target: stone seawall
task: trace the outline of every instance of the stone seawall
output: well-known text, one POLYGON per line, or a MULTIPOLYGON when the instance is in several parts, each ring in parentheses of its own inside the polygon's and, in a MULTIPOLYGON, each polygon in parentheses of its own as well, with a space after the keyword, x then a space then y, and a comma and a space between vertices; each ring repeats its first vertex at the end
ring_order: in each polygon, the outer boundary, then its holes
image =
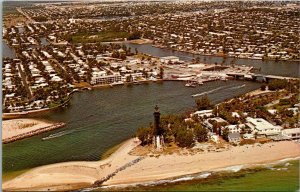
POLYGON ((55 124, 42 128, 36 130, 21 134, 5 139, 2 140, 2 143, 5 144, 9 143, 26 138, 36 135, 41 133, 50 131, 55 129, 60 128, 66 125, 65 123, 55 123, 55 124))

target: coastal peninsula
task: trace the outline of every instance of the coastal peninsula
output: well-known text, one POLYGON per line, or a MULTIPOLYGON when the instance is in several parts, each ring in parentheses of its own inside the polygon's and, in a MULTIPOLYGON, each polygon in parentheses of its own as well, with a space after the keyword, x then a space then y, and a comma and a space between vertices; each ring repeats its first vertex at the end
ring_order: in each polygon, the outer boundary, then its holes
POLYGON ((226 150, 218 151, 207 151, 195 153, 190 153, 187 149, 178 154, 167 154, 156 156, 150 155, 142 156, 130 155, 130 151, 141 143, 136 139, 131 139, 126 142, 114 153, 108 158, 102 161, 90 162, 69 162, 43 166, 31 170, 9 181, 5 182, 2 186, 4 190, 69 190, 95 186, 95 182, 104 178, 113 173, 119 168, 139 158, 144 158, 135 164, 124 168, 102 184, 106 186, 112 186, 116 187, 122 184, 132 184, 155 181, 163 179, 168 179, 185 175, 208 171, 216 171, 223 168, 234 166, 245 166, 248 168, 258 166, 258 164, 265 164, 288 158, 295 158, 300 156, 300 147, 299 143, 288 141, 232 147, 226 150))
POLYGON ((13 120, 8 120, 2 121, 2 141, 4 144, 12 142, 29 137, 35 135, 52 130, 62 127, 66 124, 64 123, 58 123, 48 122, 40 120, 34 119, 11 119, 13 120))
POLYGON ((300 132, 299 73, 300 47, 299 43, 300 2, 292 1, 208 1, 118 1, 107 0, 103 1, 85 1, 29 2, 3 1, 2 70, 2 152, 2 190, 7 191, 107 191, 132 191, 136 190, 159 191, 170 190, 193 191, 295 191, 299 189, 300 132))

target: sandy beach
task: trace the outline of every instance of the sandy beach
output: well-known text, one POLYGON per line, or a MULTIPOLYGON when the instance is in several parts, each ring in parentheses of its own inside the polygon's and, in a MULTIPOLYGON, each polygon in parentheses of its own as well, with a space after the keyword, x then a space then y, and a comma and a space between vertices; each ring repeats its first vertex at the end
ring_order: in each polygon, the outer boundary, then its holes
POLYGON ((33 119, 27 119, 23 118, 25 119, 15 119, 2 121, 2 141, 3 143, 7 143, 7 141, 12 141, 17 140, 43 132, 58 128, 62 126, 60 123, 47 122, 45 121, 33 119))
MULTIPOLYGON (((269 163, 286 158, 294 158, 300 156, 300 144, 290 141, 278 142, 232 147, 228 150, 219 152, 215 152, 197 153, 193 155, 181 155, 177 154, 167 155, 161 155, 158 157, 153 157, 147 156, 137 163, 120 170, 112 177, 111 177, 101 185, 113 185, 139 183, 153 181, 175 177, 206 171, 211 171, 231 166, 242 165, 249 165, 269 163)), ((9 181, 5 182, 2 186, 4 190, 68 190, 89 187, 96 181, 106 177, 125 165, 135 160, 138 156, 129 155, 129 152, 139 144, 139 141, 135 139, 130 139, 123 144, 119 149, 108 158, 104 160, 95 162, 70 162, 47 165, 33 169, 9 181)))

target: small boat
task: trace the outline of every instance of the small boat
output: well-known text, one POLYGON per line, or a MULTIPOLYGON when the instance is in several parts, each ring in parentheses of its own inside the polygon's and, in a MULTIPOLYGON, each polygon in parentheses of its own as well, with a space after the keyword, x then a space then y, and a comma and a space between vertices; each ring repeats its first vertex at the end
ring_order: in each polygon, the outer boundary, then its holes
POLYGON ((222 81, 226 81, 229 80, 225 77, 223 76, 219 79, 222 81))
POLYGON ((93 89, 89 87, 85 87, 80 90, 91 90, 93 89))
POLYGON ((196 87, 197 83, 195 82, 188 82, 184 85, 187 87, 194 87, 192 88, 196 87))

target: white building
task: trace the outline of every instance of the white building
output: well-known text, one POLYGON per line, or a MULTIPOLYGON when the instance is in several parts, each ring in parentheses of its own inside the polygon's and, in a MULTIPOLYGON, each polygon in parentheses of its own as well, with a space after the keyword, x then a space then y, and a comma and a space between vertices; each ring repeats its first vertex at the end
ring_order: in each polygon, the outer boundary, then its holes
POLYGON ((300 139, 300 128, 290 128, 288 129, 283 129, 282 131, 282 135, 292 139, 300 139))
POLYGON ((197 111, 194 113, 192 114, 197 116, 200 117, 212 117, 213 115, 212 110, 200 110, 202 111, 197 111))
POLYGON ((236 143, 236 144, 240 142, 241 138, 240 137, 240 133, 229 133, 228 136, 228 141, 231 143, 236 143))
POLYGON ((228 125, 223 128, 228 129, 228 132, 231 133, 240 133, 241 129, 242 128, 246 126, 242 124, 240 125, 228 125))
POLYGON ((247 121, 246 125, 254 132, 255 132, 260 135, 267 135, 265 136, 272 135, 278 135, 281 131, 283 128, 280 126, 275 126, 270 123, 264 119, 260 118, 255 118, 247 117, 246 120, 247 121))
POLYGON ((121 75, 117 74, 113 75, 109 75, 96 77, 92 77, 91 79, 91 83, 92 85, 99 84, 101 85, 114 83, 115 82, 119 82, 123 79, 121 79, 121 75))
POLYGON ((160 60, 162 63, 166 63, 173 62, 171 63, 178 62, 179 62, 179 57, 173 56, 167 56, 165 57, 161 57, 160 60))

